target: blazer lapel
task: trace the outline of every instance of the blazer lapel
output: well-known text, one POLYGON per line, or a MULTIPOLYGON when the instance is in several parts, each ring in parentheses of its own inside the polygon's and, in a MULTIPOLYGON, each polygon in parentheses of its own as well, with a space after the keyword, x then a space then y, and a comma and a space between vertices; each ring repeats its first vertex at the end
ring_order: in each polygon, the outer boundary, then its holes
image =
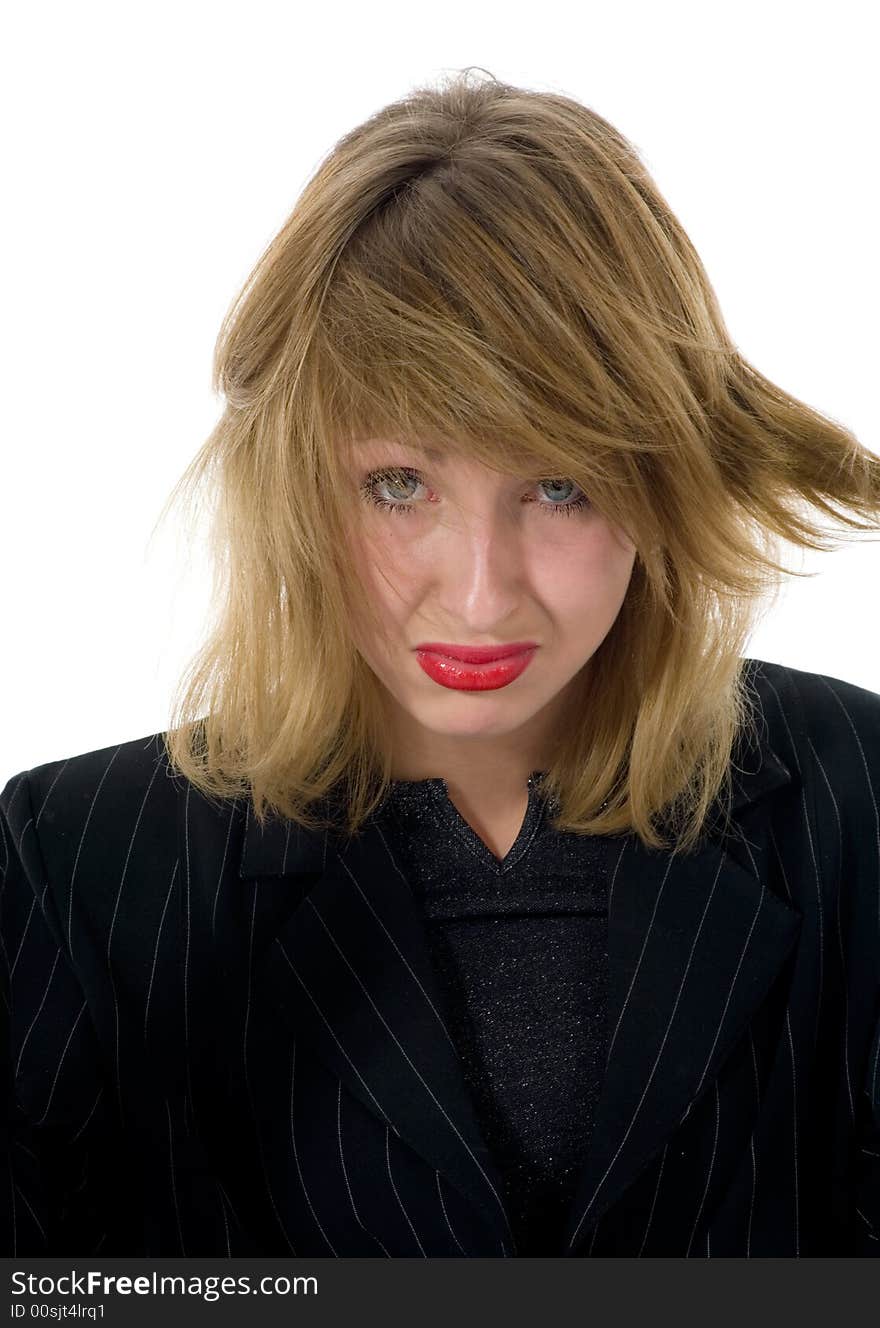
MULTIPOLYGON (((380 826, 372 821, 341 851, 324 852, 324 839, 290 823, 272 819, 262 828, 247 815, 240 871, 241 878, 322 873, 261 952, 253 982, 295 1034, 305 1036, 354 1095, 451 1182, 482 1214, 489 1227, 486 1255, 497 1253, 500 1240, 512 1254, 514 1241, 503 1199, 503 1186, 478 1125, 455 1046, 441 1016, 441 998, 417 905, 387 848, 380 826)), ((689 856, 647 851, 635 835, 621 837, 621 860, 611 895, 609 918, 609 1052, 595 1126, 569 1215, 564 1253, 575 1254, 602 1215, 664 1143, 719 1068, 764 998, 795 940, 802 921, 798 912, 766 888, 765 820, 750 818, 748 842, 710 837, 689 856)), ((768 794, 791 782, 791 772, 765 738, 754 769, 734 775, 733 811, 737 818, 768 794)))
MULTIPOLYGON (((648 851, 635 836, 629 836, 620 861, 609 909, 609 1039, 605 1075, 592 1135, 565 1230, 565 1254, 575 1255, 602 1215, 674 1132, 698 1096, 708 1087, 767 994, 801 928, 801 913, 766 888, 766 820, 757 815, 749 823, 748 841, 708 838, 700 850, 683 857, 648 851)), ((744 778, 730 806, 740 814, 768 792, 791 782, 791 772, 768 747, 757 770, 744 778)))
MULTIPOLYGON (((408 885, 395 866, 380 827, 371 821, 361 835, 341 851, 331 852, 324 874, 291 913, 263 954, 254 977, 255 991, 264 994, 295 1035, 304 1035, 352 1093, 454 1185, 483 1214, 489 1229, 485 1255, 497 1255, 501 1242, 512 1253, 513 1237, 503 1199, 503 1186, 477 1122, 454 1044, 441 1015, 441 999, 421 920, 408 885)), ((248 816, 240 873, 243 877, 294 873, 316 863, 318 837, 275 820, 262 828, 248 816)))

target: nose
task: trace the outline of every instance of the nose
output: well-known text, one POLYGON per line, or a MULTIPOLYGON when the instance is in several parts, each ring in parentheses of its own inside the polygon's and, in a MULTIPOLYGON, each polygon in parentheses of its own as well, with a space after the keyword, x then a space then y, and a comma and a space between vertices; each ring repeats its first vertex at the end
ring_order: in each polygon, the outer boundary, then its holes
POLYGON ((495 630, 495 626, 516 613, 517 606, 522 596, 526 570, 523 525, 500 499, 496 502, 487 499, 469 504, 467 512, 457 508, 455 519, 444 526, 441 548, 436 548, 436 574, 440 588, 441 607, 450 623, 459 622, 475 635, 495 630))

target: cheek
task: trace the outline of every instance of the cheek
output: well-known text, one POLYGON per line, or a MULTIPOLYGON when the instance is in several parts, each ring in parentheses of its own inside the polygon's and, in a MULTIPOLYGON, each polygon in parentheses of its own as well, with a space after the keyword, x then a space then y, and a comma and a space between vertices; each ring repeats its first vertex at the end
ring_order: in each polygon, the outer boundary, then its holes
MULTIPOLYGON (((429 542, 387 530, 387 520, 385 528, 360 540, 355 554, 362 579, 384 603, 393 605, 419 594, 421 585, 436 574, 438 559, 437 551, 429 542)), ((405 523, 408 517, 390 517, 391 522, 396 520, 405 523)))
POLYGON ((621 525, 608 524, 608 535, 624 561, 629 560, 630 568, 637 554, 636 545, 621 525))
POLYGON ((361 590, 351 608, 360 630, 371 640, 381 637, 383 630, 394 631, 404 625, 419 599, 425 574, 417 559, 402 556, 400 546, 393 539, 364 539, 352 550, 353 564, 359 579, 361 590), (373 622, 366 608, 367 603, 378 616, 379 624, 373 622))
POLYGON ((572 540, 568 546, 558 546, 541 562, 537 573, 539 582, 548 596, 589 604, 619 599, 628 585, 635 559, 635 547, 610 526, 603 525, 592 529, 580 539, 572 540))
POLYGON ((406 531, 402 535, 388 528, 395 520, 405 524, 407 517, 392 517, 367 528, 354 540, 355 556, 363 569, 369 568, 374 580, 381 580, 383 576, 399 576, 418 555, 418 543, 406 538, 406 531))

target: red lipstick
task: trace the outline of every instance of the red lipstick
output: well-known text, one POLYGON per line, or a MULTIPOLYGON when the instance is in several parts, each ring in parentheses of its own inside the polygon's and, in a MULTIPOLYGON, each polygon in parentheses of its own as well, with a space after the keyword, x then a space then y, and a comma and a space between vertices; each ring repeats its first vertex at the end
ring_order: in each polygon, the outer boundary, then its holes
POLYGON ((536 648, 536 643, 532 641, 522 641, 505 644, 476 646, 461 645, 439 642, 422 642, 415 648, 419 651, 427 651, 474 664, 480 664, 518 654, 536 648))
POLYGON ((508 646, 480 647, 445 646, 443 651, 437 650, 438 643, 429 643, 415 649, 417 661, 426 674, 439 684, 451 689, 475 691, 498 689, 509 684, 524 672, 536 652, 537 646, 527 643, 516 643, 508 646), (489 656, 484 662, 465 660, 460 655, 445 653, 450 649, 470 655, 489 656))

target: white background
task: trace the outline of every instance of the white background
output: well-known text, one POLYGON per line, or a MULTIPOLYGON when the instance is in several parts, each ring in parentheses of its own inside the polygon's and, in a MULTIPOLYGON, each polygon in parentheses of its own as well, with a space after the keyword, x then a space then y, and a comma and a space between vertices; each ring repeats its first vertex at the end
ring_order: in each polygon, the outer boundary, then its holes
MULTIPOLYGON (((3 391, 4 438, 0 519, 3 641, 0 656, 0 783, 20 769, 160 731, 167 724, 172 687, 201 641, 208 601, 208 568, 197 544, 191 559, 171 519, 152 535, 163 501, 221 412, 210 386, 211 354, 221 319, 256 258, 287 216, 307 178, 340 134, 413 86, 476 64, 507 81, 574 96, 612 121, 632 140, 700 252, 739 350, 785 389, 846 425, 878 453, 876 198, 878 100, 872 6, 857 0, 827 6, 789 3, 549 3, 520 7, 508 2, 310 6, 276 2, 78 3, 32 3, 7 11, 0 82, 5 140, 3 391)), ((880 692, 880 531, 851 538, 830 554, 785 553, 789 564, 816 575, 788 579, 746 653, 842 678, 880 692)))

